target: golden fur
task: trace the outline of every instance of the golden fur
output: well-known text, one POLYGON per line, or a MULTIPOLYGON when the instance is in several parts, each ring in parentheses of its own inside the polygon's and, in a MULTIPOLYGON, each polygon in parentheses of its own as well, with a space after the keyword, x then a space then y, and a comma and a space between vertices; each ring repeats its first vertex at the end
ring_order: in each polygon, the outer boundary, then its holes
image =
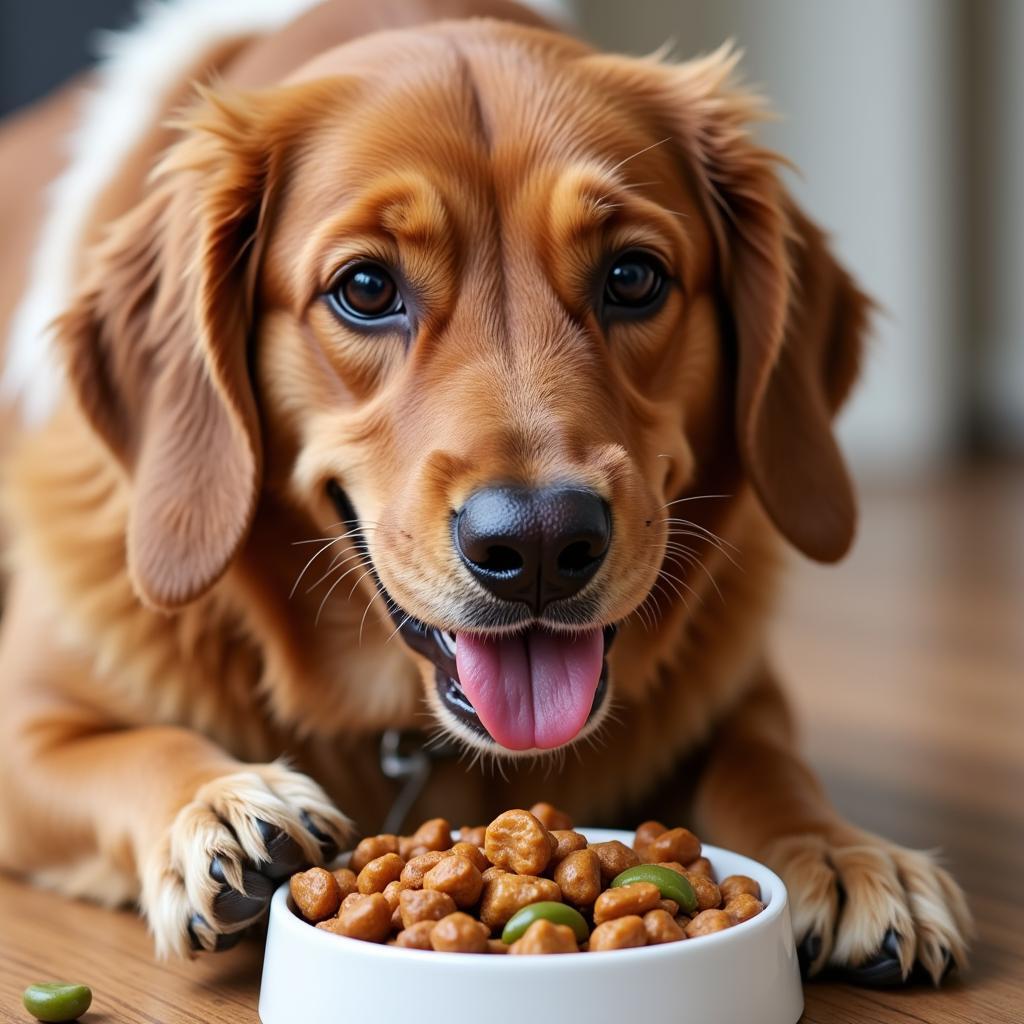
POLYGON ((507 761, 500 776, 467 764, 442 764, 415 812, 469 821, 546 796, 591 823, 621 821, 659 792, 658 812, 675 821, 688 791, 708 838, 768 860, 791 885, 796 932, 824 937, 817 964, 862 962, 896 926, 906 968, 917 958, 937 977, 946 949, 962 961, 968 918, 958 889, 930 855, 903 850, 842 821, 799 756, 785 703, 764 658, 763 636, 780 564, 781 538, 821 561, 841 557, 854 535, 853 493, 829 424, 856 377, 868 304, 778 182, 775 158, 750 140, 758 104, 731 81, 735 58, 726 51, 676 66, 599 54, 510 6, 493 6, 503 19, 428 23, 433 15, 481 13, 473 3, 386 5, 395 30, 365 37, 352 8, 334 0, 282 31, 197 62, 218 79, 167 129, 160 122, 109 191, 58 332, 71 395, 45 427, 17 435, 3 469, 9 582, 0 645, 0 865, 94 899, 140 899, 161 952, 185 952, 190 913, 214 920, 208 861, 217 852, 232 870, 262 854, 254 816, 277 824, 319 855, 298 819, 302 811, 339 840, 376 827, 393 791, 376 767, 376 737, 385 727, 429 728, 435 700, 431 668, 403 647, 324 486, 339 479, 355 503, 379 579, 403 608, 439 628, 463 626, 467 586, 449 540, 448 513, 484 482, 572 479, 600 490, 615 511, 616 538, 599 580, 596 622, 624 622, 610 657, 613 708, 588 742, 545 759, 507 761), (414 283, 422 313, 414 346, 345 330, 319 301, 336 267, 355 254, 399 264, 414 283), (657 251, 678 279, 663 309, 649 320, 617 325, 604 339, 589 306, 588 279, 604 255, 629 244, 657 251), (704 750, 700 774, 685 766, 704 750))

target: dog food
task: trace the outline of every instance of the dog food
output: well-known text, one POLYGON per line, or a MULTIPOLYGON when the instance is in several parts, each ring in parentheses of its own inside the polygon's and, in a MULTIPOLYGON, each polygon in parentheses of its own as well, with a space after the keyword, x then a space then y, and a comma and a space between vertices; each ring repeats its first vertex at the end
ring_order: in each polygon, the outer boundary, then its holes
POLYGON ((442 819, 427 821, 410 836, 381 835, 364 838, 354 850, 349 867, 330 872, 316 867, 291 877, 292 905, 307 922, 321 929, 353 938, 426 951, 523 955, 610 951, 693 939, 747 922, 763 910, 758 882, 743 875, 716 880, 697 835, 650 820, 638 826, 632 847, 617 841, 590 844, 562 811, 544 802, 528 810, 511 809, 497 816, 488 826, 463 826, 454 839, 450 824, 442 819))

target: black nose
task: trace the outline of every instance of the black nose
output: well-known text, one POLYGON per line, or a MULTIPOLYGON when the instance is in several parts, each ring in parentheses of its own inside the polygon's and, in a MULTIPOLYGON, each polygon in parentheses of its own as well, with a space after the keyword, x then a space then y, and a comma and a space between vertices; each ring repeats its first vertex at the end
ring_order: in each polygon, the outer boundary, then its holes
POLYGON ((485 488, 472 494, 458 514, 455 523, 455 547, 468 569, 494 595, 508 601, 525 602, 538 614, 551 602, 577 593, 595 575, 608 550, 611 533, 611 511, 602 496, 590 490, 569 485, 536 490, 511 487, 485 488))

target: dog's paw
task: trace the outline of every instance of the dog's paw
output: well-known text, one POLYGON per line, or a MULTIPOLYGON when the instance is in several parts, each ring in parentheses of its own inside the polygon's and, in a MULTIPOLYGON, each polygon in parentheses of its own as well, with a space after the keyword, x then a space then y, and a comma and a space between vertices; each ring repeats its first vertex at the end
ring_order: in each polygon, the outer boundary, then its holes
POLYGON ((972 932, 971 917, 962 892, 949 873, 938 864, 934 853, 905 849, 872 835, 850 830, 836 837, 801 835, 779 839, 763 851, 763 859, 782 877, 789 891, 794 932, 804 974, 813 976, 828 965, 853 982, 878 988, 902 984, 914 974, 922 974, 938 984, 952 967, 966 964, 966 943, 972 932))
POLYGON ((219 951, 235 945, 245 929, 263 915, 279 881, 301 867, 329 862, 352 834, 351 822, 333 806, 321 788, 308 777, 278 764, 252 766, 206 783, 178 813, 168 831, 142 867, 142 905, 155 940, 158 956, 185 955, 191 950, 219 951))

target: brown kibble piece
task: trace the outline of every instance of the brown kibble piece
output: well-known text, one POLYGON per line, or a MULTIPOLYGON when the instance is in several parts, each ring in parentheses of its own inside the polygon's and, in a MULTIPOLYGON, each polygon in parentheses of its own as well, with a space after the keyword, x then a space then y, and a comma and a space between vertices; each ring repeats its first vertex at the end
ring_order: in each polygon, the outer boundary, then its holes
POLYGON ((401 882, 397 880, 392 880, 385 888, 382 892, 393 912, 399 906, 400 894, 403 891, 401 882))
POLYGON ((571 853, 587 848, 588 844, 586 838, 581 834, 571 830, 554 830, 551 834, 555 838, 556 844, 549 867, 560 862, 571 853))
POLYGON ((676 872, 681 875, 686 875, 686 869, 683 865, 676 861, 670 861, 666 862, 658 862, 658 866, 663 867, 676 872))
POLYGON ((529 812, 521 809, 514 809, 502 813, 489 824, 486 830, 484 848, 486 857, 494 865, 522 875, 539 875, 544 871, 550 861, 557 843, 541 822, 529 812))
POLYGON ((332 874, 338 886, 341 899, 343 899, 350 894, 358 891, 357 876, 355 872, 348 868, 340 868, 333 871, 332 874))
POLYGON ((329 871, 315 866, 307 871, 293 875, 289 884, 290 893, 293 901, 305 919, 314 923, 332 917, 337 911, 341 902, 341 896, 336 879, 329 871))
POLYGON ((399 838, 399 844, 398 851, 400 856, 407 861, 426 853, 430 851, 425 846, 408 836, 403 836, 399 838))
POLYGON ((597 926, 590 935, 588 948, 590 952, 596 952, 643 946, 647 944, 647 934, 642 917, 632 915, 607 921, 597 926))
POLYGON ((357 877, 357 884, 359 892, 366 895, 383 891, 390 883, 399 879, 406 864, 397 853, 387 853, 368 862, 359 873, 357 877))
POLYGON ((710 878, 690 872, 683 873, 694 891, 697 901, 698 910, 702 911, 719 907, 722 901, 719 888, 710 878))
POLYGON ((578 952, 578 945, 572 929, 565 925, 559 925, 545 919, 540 919, 533 922, 522 936, 510 946, 508 952, 512 955, 524 955, 574 953, 578 952))
POLYGON ((602 878, 605 884, 609 883, 621 872, 640 863, 639 857, 633 850, 616 840, 594 844, 588 847, 596 853, 601 864, 602 878))
POLYGON ((436 921, 455 912, 457 908, 451 896, 446 893, 428 889, 413 890, 407 889, 402 891, 399 898, 399 907, 404 927, 409 929, 413 924, 427 920, 436 921))
POLYGON ((450 856, 462 856, 469 860, 477 867, 478 871, 482 872, 491 866, 485 855, 480 847, 472 844, 460 841, 453 845, 448 852, 450 856))
POLYGON ((733 924, 738 924, 757 916, 764 908, 764 904, 756 897, 748 893, 739 893, 726 903, 723 909, 729 916, 733 924))
POLYGON ((482 872, 482 877, 485 883, 498 876, 503 875, 508 873, 504 869, 496 867, 492 865, 482 872))
POLYGON ((558 885, 565 900, 578 906, 587 906, 594 903, 601 892, 601 864, 596 853, 590 849, 579 849, 569 854, 558 863, 554 871, 554 880, 558 885))
POLYGON ((360 899, 349 903, 330 924, 334 926, 329 929, 337 934, 372 942, 382 942, 390 936, 392 923, 392 911, 383 895, 379 893, 360 895, 360 899))
POLYGON ((414 857, 406 863, 399 877, 405 888, 415 889, 422 888, 424 875, 448 855, 445 851, 431 851, 414 857))
POLYGON ((573 823, 569 815, 547 802, 539 802, 530 807, 530 813, 541 822, 543 826, 550 831, 561 830, 573 830, 573 823))
POLYGON ((649 861, 648 850, 650 842, 658 836, 668 831, 667 826, 658 821, 650 820, 644 822, 637 828, 633 843, 633 848, 643 862, 649 861))
POLYGON ((401 947, 424 950, 432 950, 430 936, 437 921, 431 920, 422 920, 400 931, 396 937, 395 944, 401 947))
POLYGON ((342 901, 338 913, 339 915, 350 906, 352 906, 366 899, 365 895, 358 892, 349 893, 342 901))
POLYGON ((704 876, 714 881, 714 873, 710 862, 707 857, 701 856, 686 866, 686 870, 692 873, 704 876))
POLYGON ((614 888, 607 889, 598 896, 594 905, 593 915, 595 923, 599 925, 610 920, 632 915, 640 916, 658 907, 662 895, 656 885, 646 882, 638 882, 614 888))
POLYGON ((399 853, 399 840, 397 836, 389 834, 381 834, 364 838, 356 847, 351 857, 349 866, 357 875, 371 861, 388 853, 399 853))
POLYGON ((516 911, 529 904, 544 901, 561 901, 561 892, 557 884, 549 879, 508 873, 494 876, 484 884, 479 913, 480 919, 491 929, 503 926, 516 911))
POLYGON ((667 912, 671 917, 675 918, 679 912, 679 906, 677 902, 671 899, 666 899, 664 898, 659 901, 659 907, 667 912))
POLYGON ((643 917, 643 922, 647 937, 647 945, 653 945, 682 940, 686 937, 683 931, 676 922, 673 915, 662 909, 658 908, 646 913, 643 917))
POLYGON ((315 927, 321 930, 328 931, 334 934, 346 934, 341 929, 340 919, 337 917, 333 917, 317 923, 315 927))
POLYGON ((494 938, 488 940, 488 952, 494 954, 507 954, 510 947, 505 943, 499 939, 492 939, 494 938))
POLYGON ((448 850, 452 844, 450 823, 444 818, 434 818, 425 822, 418 827, 411 837, 415 845, 423 846, 426 851, 441 851, 448 850))
POLYGON ((648 847, 648 856, 653 862, 676 861, 682 864, 690 863, 701 856, 701 845, 699 839, 691 832, 684 828, 676 828, 667 831, 651 840, 648 847))
POLYGON ((463 912, 455 912, 438 921, 431 931, 430 939, 433 950, 442 952, 485 953, 488 949, 489 930, 485 925, 463 912))
POLYGON ((685 933, 688 938, 694 938, 720 931, 729 928, 732 924, 730 917, 725 911, 718 909, 710 909, 699 912, 685 928, 685 933))
POLYGON ((759 883, 748 876, 738 875, 731 875, 722 880, 719 886, 723 902, 728 902, 740 894, 748 894, 760 900, 761 894, 759 883))
POLYGON ((462 825, 459 830, 459 840, 478 847, 484 847, 486 826, 472 826, 462 825))
POLYGON ((473 906, 479 900, 483 884, 481 873, 471 861, 462 856, 456 855, 444 858, 424 876, 423 888, 448 893, 460 909, 466 909, 473 906))

